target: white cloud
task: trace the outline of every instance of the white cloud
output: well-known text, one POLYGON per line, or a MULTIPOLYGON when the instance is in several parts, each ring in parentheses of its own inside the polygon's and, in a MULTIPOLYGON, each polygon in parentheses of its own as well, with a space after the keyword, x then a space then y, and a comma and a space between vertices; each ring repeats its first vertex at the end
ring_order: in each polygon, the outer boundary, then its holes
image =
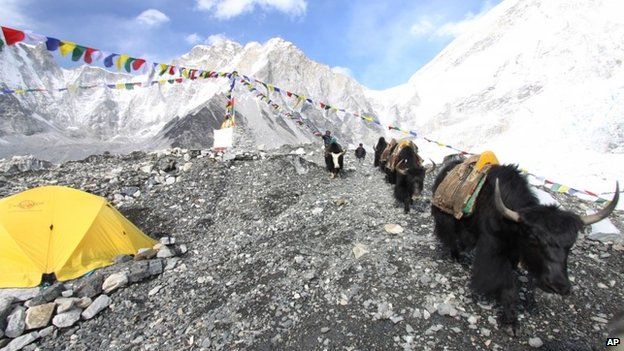
POLYGON ((196 33, 193 33, 185 37, 185 41, 190 44, 193 45, 200 43, 202 41, 202 37, 196 33))
POLYGON ((136 17, 137 21, 148 26, 157 26, 170 20, 168 16, 162 12, 158 10, 154 9, 149 9, 144 11, 136 17))
POLYGON ((223 34, 215 34, 213 35, 208 36, 208 38, 204 42, 210 45, 214 45, 220 43, 224 41, 229 41, 230 39, 223 34))
POLYGON ((211 11, 215 18, 226 20, 240 15, 254 11, 257 6, 265 11, 273 9, 292 16, 300 16, 306 13, 307 5, 307 0, 196 0, 196 9, 203 11, 211 11))
POLYGON ((348 67, 336 66, 331 68, 332 72, 344 75, 349 77, 353 77, 352 71, 348 67))
POLYGON ((30 1, 18 0, 3 0, 0 9, 0 21, 1 25, 17 27, 16 29, 35 29, 36 24, 34 22, 29 16, 25 14, 24 8, 26 8, 30 3, 30 1))
POLYGON ((410 33, 415 36, 423 36, 431 33, 434 28, 434 24, 427 18, 421 18, 418 23, 413 24, 410 28, 410 33))

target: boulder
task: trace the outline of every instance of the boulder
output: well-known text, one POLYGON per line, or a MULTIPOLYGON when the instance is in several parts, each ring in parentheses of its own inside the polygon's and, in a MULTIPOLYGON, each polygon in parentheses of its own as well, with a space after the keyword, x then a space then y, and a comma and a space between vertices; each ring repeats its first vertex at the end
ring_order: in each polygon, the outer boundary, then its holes
POLYGON ((102 289, 105 293, 109 293, 119 288, 126 286, 128 283, 128 277, 127 273, 123 272, 119 272, 111 275, 104 280, 103 284, 102 289))
POLYGON ((111 301, 110 297, 106 295, 101 295, 95 299, 91 305, 85 310, 82 313, 82 318, 86 320, 90 319, 96 316, 100 312, 110 305, 111 301))
POLYGON ((55 303, 49 303, 45 304, 39 305, 29 308, 26 312, 26 318, 25 320, 26 330, 39 329, 48 326, 54 312, 56 305, 55 303))
POLYGON ((15 338, 23 334, 26 326, 25 323, 26 309, 22 306, 18 306, 14 308, 14 309, 7 319, 7 324, 5 332, 5 335, 10 338, 15 338))
POLYGON ((158 254, 158 251, 150 248, 151 249, 146 249, 141 251, 134 256, 134 261, 148 260, 153 258, 154 257, 158 254))
POLYGON ((4 330, 6 323, 6 319, 10 313, 11 311, 11 304, 13 303, 14 299, 11 295, 6 297, 0 297, 0 331, 4 330))
POLYGON ((17 351, 22 349, 28 345, 40 338, 39 333, 35 331, 25 335, 19 337, 14 339, 4 348, 0 351, 17 351))
POLYGON ((154 259, 147 261, 148 263, 148 267, 150 275, 153 276, 157 275, 162 274, 163 270, 163 263, 161 259, 154 259))
POLYGON ((53 325, 59 328, 65 328, 73 326, 77 322, 79 321, 81 316, 82 310, 78 308, 76 308, 64 313, 58 314, 54 317, 52 321, 53 325))
POLYGON ((96 273, 81 281, 77 287, 76 286, 75 292, 76 296, 81 297, 87 297, 92 298, 98 295, 102 292, 102 287, 104 279, 103 275, 96 273))
POLYGON ((62 283, 56 283, 51 286, 42 289, 39 294, 32 299, 33 300, 28 301, 27 306, 31 307, 48 303, 53 301, 61 295, 64 289, 62 283))
POLYGON ((134 283, 142 281, 150 276, 149 267, 149 261, 138 261, 133 263, 130 267, 130 271, 128 275, 128 279, 130 283, 134 283))
POLYGON ((57 299, 56 298, 55 303, 58 307, 57 308, 57 313, 64 313, 74 308, 80 300, 79 298, 66 298, 62 297, 57 299))

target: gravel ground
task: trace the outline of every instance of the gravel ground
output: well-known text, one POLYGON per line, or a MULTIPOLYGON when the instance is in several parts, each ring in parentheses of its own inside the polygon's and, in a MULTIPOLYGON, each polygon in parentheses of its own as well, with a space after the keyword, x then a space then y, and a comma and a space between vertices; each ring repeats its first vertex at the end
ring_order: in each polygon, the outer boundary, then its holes
MULTIPOLYGON (((470 272, 463 266, 452 262, 435 240, 428 198, 435 174, 426 178, 425 195, 407 216, 394 201, 390 185, 384 183, 382 174, 371 167, 372 159, 361 165, 347 157, 349 168, 341 179, 330 180, 323 167, 320 152, 307 146, 303 156, 285 154, 294 147, 269 154, 245 154, 228 161, 217 161, 209 157, 197 158, 179 150, 170 155, 135 153, 125 156, 100 155, 62 165, 55 169, 0 175, 0 197, 37 185, 51 184, 68 185, 110 198, 128 218, 153 237, 171 235, 191 249, 174 268, 158 277, 113 293, 110 309, 69 329, 58 330, 36 343, 40 350, 493 350, 526 350, 539 337, 544 350, 599 350, 607 335, 607 323, 622 306, 624 247, 586 240, 583 232, 570 255, 569 268, 574 287, 571 296, 563 298, 536 291, 537 309, 520 307, 520 330, 515 338, 496 325, 497 305, 492 301, 476 301, 468 287, 470 272), (165 173, 161 171, 171 158, 187 169, 165 173), (405 230, 397 235, 384 231, 384 224, 398 224, 405 230), (161 285, 159 293, 148 297, 148 292, 161 285)), ((580 212, 593 205, 565 195, 554 194, 564 207, 580 212)), ((520 274, 522 298, 528 294, 526 276, 520 274)), ((622 230, 622 213, 616 213, 612 221, 622 230)))

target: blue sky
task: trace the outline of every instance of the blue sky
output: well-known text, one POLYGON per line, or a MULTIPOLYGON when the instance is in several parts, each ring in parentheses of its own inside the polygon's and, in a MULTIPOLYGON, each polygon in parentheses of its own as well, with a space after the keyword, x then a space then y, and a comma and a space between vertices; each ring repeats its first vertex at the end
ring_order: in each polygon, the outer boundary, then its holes
POLYGON ((264 42, 273 37, 280 37, 292 42, 310 58, 351 76, 370 89, 385 89, 406 82, 416 71, 430 60, 458 35, 469 29, 471 23, 501 1, 499 0, 247 0, 108 0, 0 0, 0 24, 51 36, 108 51, 124 53, 154 61, 165 62, 188 51, 196 44, 208 43, 224 37, 244 44, 251 41, 264 42))

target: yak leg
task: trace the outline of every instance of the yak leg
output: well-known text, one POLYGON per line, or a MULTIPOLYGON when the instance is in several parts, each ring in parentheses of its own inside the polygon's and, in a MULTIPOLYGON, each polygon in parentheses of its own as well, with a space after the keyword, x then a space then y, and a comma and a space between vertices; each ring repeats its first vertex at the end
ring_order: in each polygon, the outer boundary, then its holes
POLYGON ((460 259, 460 252, 458 242, 458 225, 453 217, 440 211, 440 210, 432 206, 432 214, 434 218, 434 232, 443 245, 445 247, 449 250, 451 255, 454 260, 459 261, 460 259))
POLYGON ((473 275, 472 280, 473 288, 484 294, 497 297, 502 306, 502 310, 499 319, 500 326, 510 326, 515 337, 518 325, 517 316, 518 293, 512 264, 504 251, 502 251, 497 242, 486 234, 482 234, 477 244, 473 266, 473 275))

